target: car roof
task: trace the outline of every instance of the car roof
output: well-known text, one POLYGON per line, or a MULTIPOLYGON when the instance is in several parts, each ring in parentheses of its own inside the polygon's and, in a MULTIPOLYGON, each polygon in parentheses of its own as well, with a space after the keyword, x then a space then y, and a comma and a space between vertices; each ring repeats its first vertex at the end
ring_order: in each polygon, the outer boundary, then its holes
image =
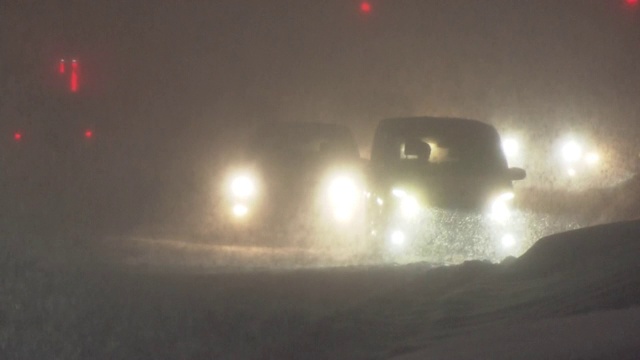
POLYGON ((422 128, 426 127, 443 128, 451 129, 453 132, 457 127, 462 131, 485 131, 497 133, 496 129, 490 124, 477 120, 462 118, 421 116, 419 117, 410 117, 392 118, 381 120, 378 126, 379 129, 387 130, 388 128, 405 130, 413 128, 422 128))

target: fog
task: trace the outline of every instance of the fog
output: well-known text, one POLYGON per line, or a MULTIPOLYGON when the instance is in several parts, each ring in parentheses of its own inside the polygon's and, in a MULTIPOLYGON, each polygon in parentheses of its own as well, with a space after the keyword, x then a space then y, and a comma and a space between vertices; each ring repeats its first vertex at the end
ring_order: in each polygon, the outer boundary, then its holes
POLYGON ((638 358, 640 324, 640 4, 631 0, 0 0, 0 359, 189 358, 189 359, 638 358), (383 118, 387 124, 416 123, 384 147, 393 160, 376 167, 380 144, 373 136, 383 118), (309 126, 311 151, 280 151, 303 132, 285 137, 278 126, 309 126), (259 161, 250 139, 263 138, 279 152, 301 156, 259 161), (435 119, 443 128, 455 122, 466 132, 413 130, 435 119))
MULTIPOLYGON (((469 117, 494 124, 502 134, 518 134, 527 155, 520 165, 528 170, 529 177, 517 189, 584 190, 616 187, 632 178, 636 165, 640 88, 638 12, 619 1, 539 1, 522 3, 505 0, 485 2, 451 1, 371 1, 372 11, 365 14, 358 10, 359 1, 277 1, 221 1, 180 4, 170 1, 92 1, 2 2, 0 14, 0 113, 3 149, 9 149, 11 132, 46 128, 64 132, 74 121, 95 129, 102 169, 89 172, 87 182, 78 181, 71 189, 66 174, 51 182, 50 173, 68 173, 50 163, 42 166, 16 165, 25 180, 19 186, 34 201, 19 200, 26 217, 36 213, 65 228, 76 227, 78 219, 67 214, 83 212, 88 228, 104 219, 106 229, 119 233, 108 219, 118 218, 124 232, 159 234, 185 232, 199 235, 216 232, 210 216, 216 211, 216 187, 239 144, 237 135, 257 124, 281 120, 335 122, 351 126, 363 157, 367 159, 376 122, 387 117, 418 115, 469 117), (551 161, 556 144, 566 133, 589 140, 606 155, 596 175, 578 186, 557 175, 551 161), (74 57, 81 62, 80 91, 72 95, 55 75, 59 59, 74 57), (79 204, 98 192, 103 199, 90 202, 91 211, 79 204)), ((529 208, 549 208, 549 202, 541 203, 534 190, 529 208)), ((13 161, 12 149, 3 153, 5 163, 13 161)))

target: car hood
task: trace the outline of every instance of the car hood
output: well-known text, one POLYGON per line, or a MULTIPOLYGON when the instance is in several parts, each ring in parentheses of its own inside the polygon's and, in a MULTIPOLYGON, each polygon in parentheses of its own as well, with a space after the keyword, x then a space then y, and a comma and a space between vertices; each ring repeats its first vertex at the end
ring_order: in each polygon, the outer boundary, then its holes
POLYGON ((511 183, 503 175, 489 174, 470 174, 466 175, 428 174, 403 174, 403 176, 391 176, 381 181, 378 187, 381 191, 386 192, 392 196, 393 189, 399 189, 417 198, 423 203, 433 207, 452 210, 477 211, 485 208, 492 199, 505 192, 511 190, 511 183))

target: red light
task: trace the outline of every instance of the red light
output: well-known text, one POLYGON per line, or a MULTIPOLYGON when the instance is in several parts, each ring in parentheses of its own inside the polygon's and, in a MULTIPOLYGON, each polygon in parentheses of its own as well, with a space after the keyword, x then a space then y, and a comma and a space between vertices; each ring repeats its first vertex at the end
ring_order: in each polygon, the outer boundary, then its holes
POLYGON ((59 72, 60 74, 64 74, 65 72, 65 63, 64 59, 61 59, 59 63, 59 72))
POLYGON ((22 138, 22 134, 19 132, 15 132, 13 137, 15 141, 20 141, 22 138))
POLYGON ((638 5, 639 4, 639 0, 625 0, 625 2, 627 6, 634 7, 638 5))
POLYGON ((89 139, 92 138, 94 134, 92 130, 86 130, 84 134, 85 138, 89 139))
POLYGON ((372 9, 372 7, 370 3, 366 1, 365 1, 360 4, 360 8, 361 12, 366 13, 370 13, 372 9))
POLYGON ((71 92, 77 92, 78 90, 78 76, 77 72, 78 68, 78 64, 76 60, 74 60, 76 59, 72 60, 72 70, 70 82, 70 88, 71 92))

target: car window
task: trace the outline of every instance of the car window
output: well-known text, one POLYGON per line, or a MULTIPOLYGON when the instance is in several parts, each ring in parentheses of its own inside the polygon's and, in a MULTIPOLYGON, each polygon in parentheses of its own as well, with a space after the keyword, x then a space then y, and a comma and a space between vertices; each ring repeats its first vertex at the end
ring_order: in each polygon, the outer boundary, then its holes
POLYGON ((384 163, 397 166, 419 168, 434 172, 443 171, 451 171, 474 172, 495 171, 506 167, 506 162, 501 150, 499 141, 492 132, 476 131, 475 135, 469 136, 462 131, 454 131, 450 129, 425 127, 423 128, 412 128, 404 130, 391 129, 379 139, 377 154, 384 163))

